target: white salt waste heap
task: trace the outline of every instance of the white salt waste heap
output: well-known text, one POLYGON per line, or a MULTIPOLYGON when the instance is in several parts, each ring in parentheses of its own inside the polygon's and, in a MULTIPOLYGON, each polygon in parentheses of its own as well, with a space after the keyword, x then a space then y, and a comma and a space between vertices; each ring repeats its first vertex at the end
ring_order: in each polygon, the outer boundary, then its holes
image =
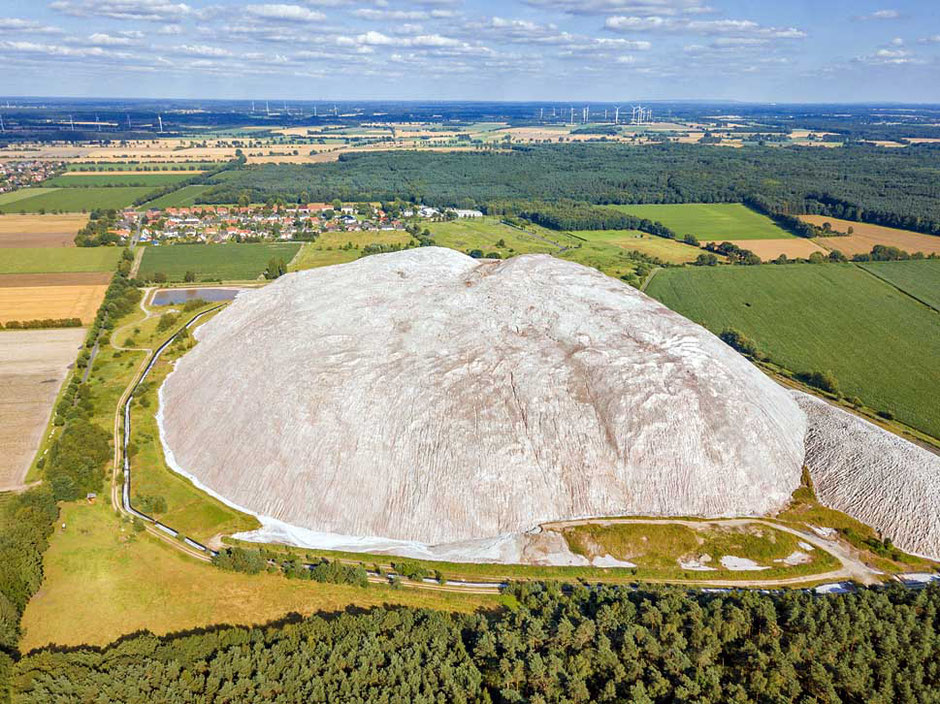
POLYGON ((425 545, 477 540, 522 533, 545 521, 601 515, 755 515, 780 509, 800 482, 805 417, 790 395, 714 336, 631 287, 588 268, 540 254, 501 262, 479 261, 448 249, 422 248, 289 275, 259 291, 245 294, 195 333, 200 343, 180 361, 162 388, 161 431, 170 463, 225 499, 262 517, 309 530, 306 541, 375 549, 390 539, 425 545), (337 543, 323 534, 369 537, 371 541, 337 543))
POLYGON ((940 457, 861 418, 801 392, 792 392, 807 416, 811 425, 806 437, 806 464, 811 474, 819 500, 826 505, 838 509, 875 528, 902 550, 940 560, 940 457))

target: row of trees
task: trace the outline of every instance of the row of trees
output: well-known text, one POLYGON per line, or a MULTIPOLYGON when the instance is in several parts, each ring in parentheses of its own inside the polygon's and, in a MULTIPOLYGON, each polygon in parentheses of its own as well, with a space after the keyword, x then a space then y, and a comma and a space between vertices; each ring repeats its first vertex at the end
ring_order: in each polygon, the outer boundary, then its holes
POLYGON ((10 330, 19 329, 40 329, 59 328, 82 327, 82 321, 78 318, 58 318, 54 319, 50 318, 26 320, 20 321, 12 320, 0 325, 0 329, 6 329, 10 330))
POLYGON ((753 592, 710 594, 676 588, 575 587, 566 592, 557 584, 525 583, 507 589, 512 609, 464 615, 392 607, 293 620, 264 628, 226 627, 174 637, 133 636, 105 648, 52 649, 24 657, 15 667, 16 700, 25 704, 55 701, 135 702, 381 702, 389 704, 552 702, 714 703, 763 702, 906 704, 933 702, 940 687, 940 588, 934 586, 918 592, 897 587, 822 597, 809 593, 763 594, 753 592))

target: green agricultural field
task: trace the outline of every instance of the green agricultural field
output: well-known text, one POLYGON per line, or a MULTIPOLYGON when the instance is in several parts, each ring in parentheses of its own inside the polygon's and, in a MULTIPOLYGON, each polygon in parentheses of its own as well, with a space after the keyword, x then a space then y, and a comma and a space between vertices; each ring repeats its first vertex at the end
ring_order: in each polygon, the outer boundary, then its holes
POLYGON ((144 204, 146 207, 155 208, 180 207, 186 207, 196 205, 196 199, 203 193, 211 187, 207 185, 188 185, 170 193, 166 194, 144 204))
POLYGON ((369 232, 328 232, 321 234, 315 242, 305 243, 302 249, 292 263, 291 270, 295 271, 333 265, 353 261, 360 257, 362 248, 370 244, 380 244, 406 246, 416 242, 408 233, 400 231, 383 231, 369 232))
POLYGON ((43 182, 45 186, 68 188, 76 188, 128 186, 143 186, 154 187, 170 185, 191 178, 194 174, 154 173, 140 172, 133 174, 88 174, 74 173, 62 175, 43 182))
POLYGON ((940 260, 913 260, 894 262, 872 262, 861 264, 863 268, 937 310, 940 311, 940 260))
POLYGON ((0 202, 0 212, 13 213, 24 211, 29 212, 49 211, 80 212, 95 209, 125 208, 154 189, 150 187, 88 187, 90 188, 26 189, 17 193, 29 192, 33 195, 10 202, 0 202))
POLYGON ((496 217, 479 218, 422 224, 422 228, 426 227, 432 234, 435 244, 464 252, 479 249, 485 253, 499 252, 504 259, 515 254, 538 253, 559 253, 563 248, 577 245, 580 241, 564 233, 557 232, 529 224, 524 230, 504 224, 496 217), (501 240, 503 245, 499 246, 501 240))
POLYGON ((139 271, 139 276, 146 279, 157 273, 164 273, 170 281, 182 281, 187 271, 195 273, 196 281, 213 280, 253 280, 260 276, 271 259, 282 259, 289 264, 300 247, 300 243, 254 243, 246 244, 165 245, 146 248, 139 271))
POLYGON ((737 240, 790 238, 794 236, 780 228, 769 218, 737 203, 711 204, 622 205, 608 206, 620 211, 659 222, 673 230, 680 238, 687 234, 692 234, 702 241, 733 241, 737 240))
POLYGON ((0 194, 0 211, 5 212, 10 211, 3 207, 10 204, 15 203, 44 194, 53 192, 57 189, 49 188, 24 188, 0 194))
POLYGON ((832 371, 846 397, 858 396, 870 408, 890 411, 902 422, 940 438, 940 405, 935 401, 940 391, 940 366, 931 362, 940 358, 940 315, 852 264, 796 265, 667 269, 656 274, 646 292, 676 311, 718 333, 730 326, 750 337, 775 362, 792 371, 832 371))
POLYGON ((627 251, 638 251, 649 256, 658 258, 668 263, 681 264, 693 261, 701 254, 701 249, 677 241, 651 235, 637 231, 627 230, 593 230, 589 231, 578 231, 573 234, 591 242, 610 244, 627 251))
POLYGON ((54 248, 4 248, 0 257, 0 274, 25 273, 63 273, 111 271, 115 269, 122 252, 120 247, 58 247, 54 248))

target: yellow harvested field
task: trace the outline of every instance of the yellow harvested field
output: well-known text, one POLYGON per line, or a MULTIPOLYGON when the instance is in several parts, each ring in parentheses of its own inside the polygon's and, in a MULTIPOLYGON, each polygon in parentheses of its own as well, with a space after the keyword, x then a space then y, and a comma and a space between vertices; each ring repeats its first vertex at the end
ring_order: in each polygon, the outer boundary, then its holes
POLYGON ((13 489, 20 486, 39 446, 48 423, 57 394, 69 368, 73 364, 85 336, 85 330, 81 328, 47 330, 0 331, 0 446, 4 450, 0 455, 0 491, 13 489))
POLYGON ((753 252, 763 260, 768 261, 778 258, 781 254, 785 254, 788 258, 807 258, 814 252, 827 253, 827 251, 818 245, 812 240, 804 238, 787 238, 781 239, 746 240, 738 243, 742 247, 753 252))
POLYGON ((839 232, 847 232, 849 227, 853 228, 853 235, 830 238, 818 238, 813 241, 829 250, 837 249, 847 255, 867 253, 877 244, 897 247, 910 253, 921 252, 927 255, 933 253, 940 254, 940 237, 893 228, 844 220, 818 215, 802 215, 801 220, 820 227, 826 222, 830 223, 833 230, 839 232))
POLYGON ((88 221, 88 214, 46 215, 20 215, 6 214, 0 216, 0 248, 49 247, 74 246, 74 238, 77 233, 88 221))
POLYGON ((107 289, 107 284, 95 285, 21 286, 0 286, 0 323, 6 323, 12 320, 23 321, 50 318, 80 318, 84 324, 91 324, 107 289))

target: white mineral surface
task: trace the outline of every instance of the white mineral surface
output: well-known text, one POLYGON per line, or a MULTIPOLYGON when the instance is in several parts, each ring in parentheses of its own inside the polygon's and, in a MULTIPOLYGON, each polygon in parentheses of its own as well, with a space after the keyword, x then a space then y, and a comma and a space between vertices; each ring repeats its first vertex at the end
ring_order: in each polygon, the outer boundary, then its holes
POLYGON ((199 344, 182 358, 161 388, 160 430, 169 463, 216 495, 261 517, 267 531, 285 534, 289 543, 422 553, 427 547, 458 542, 499 559, 513 538, 543 522, 604 515, 756 516, 780 509, 800 482, 806 419, 793 398, 715 336, 634 289, 592 269, 544 255, 521 256, 505 261, 479 261, 448 249, 421 248, 288 275, 261 290, 246 292, 195 332, 199 344))
POLYGON ((810 427, 806 437, 806 465, 810 471, 819 500, 824 504, 841 511, 877 529, 903 550, 940 560, 940 457, 861 418, 801 392, 792 392, 807 416, 810 427))

